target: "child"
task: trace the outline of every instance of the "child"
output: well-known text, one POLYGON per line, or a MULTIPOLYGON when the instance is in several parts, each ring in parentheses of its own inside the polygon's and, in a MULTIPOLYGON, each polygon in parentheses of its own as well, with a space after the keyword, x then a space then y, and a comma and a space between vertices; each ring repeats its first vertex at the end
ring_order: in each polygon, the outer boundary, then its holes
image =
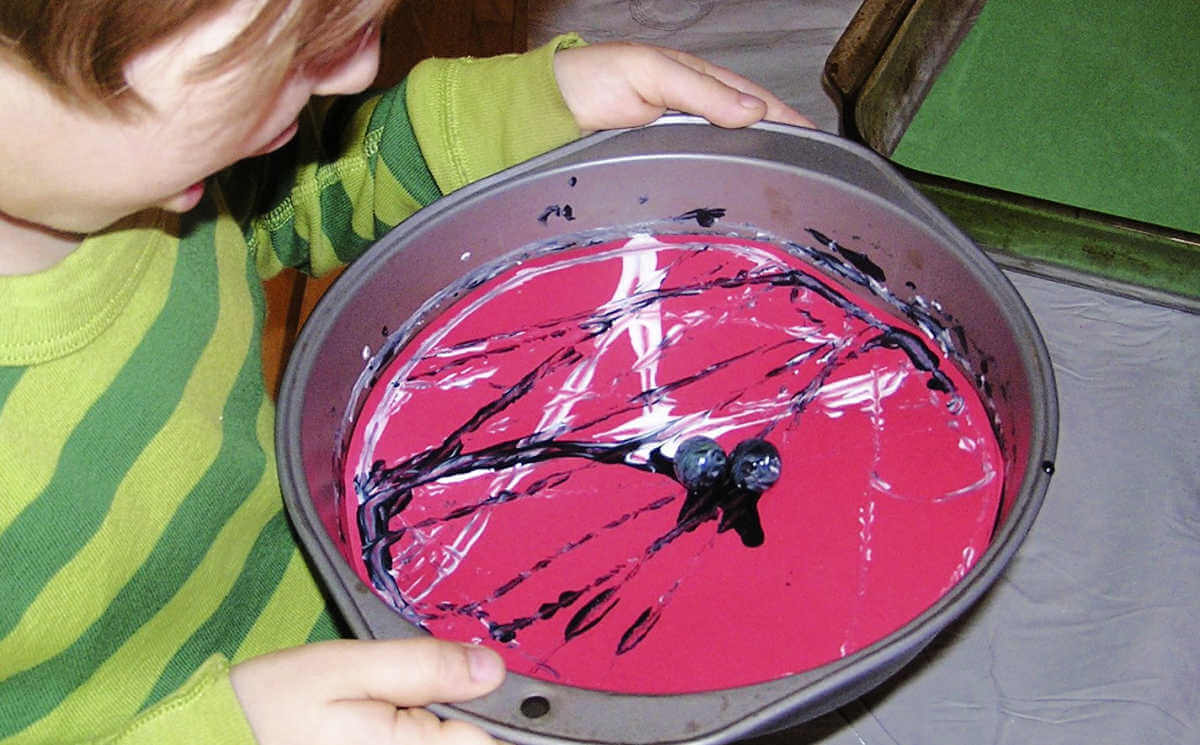
POLYGON ((385 231, 443 194, 592 130, 647 124, 669 107, 699 114, 722 126, 742 126, 763 118, 808 123, 773 96, 736 75, 681 53, 628 44, 586 45, 569 35, 528 54, 481 60, 429 60, 392 91, 359 96, 375 75, 379 53, 378 21, 390 0, 6 0, 0 12, 0 666, 0 740, 27 743, 72 741, 238 743, 490 743, 492 739, 470 724, 440 721, 421 706, 483 695, 502 680, 503 665, 493 652, 443 641, 338 641, 339 630, 296 546, 281 508, 272 442, 273 406, 264 391, 259 346, 264 303, 261 280, 290 265, 318 273, 350 260, 385 231))

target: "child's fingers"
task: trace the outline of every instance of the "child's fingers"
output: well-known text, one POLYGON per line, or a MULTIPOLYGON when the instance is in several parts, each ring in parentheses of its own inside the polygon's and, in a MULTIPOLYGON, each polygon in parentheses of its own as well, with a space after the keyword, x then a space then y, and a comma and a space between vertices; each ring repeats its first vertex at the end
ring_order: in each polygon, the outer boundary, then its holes
POLYGON ((807 127, 815 126, 811 121, 794 110, 768 90, 748 79, 726 68, 712 64, 698 57, 678 50, 659 48, 654 51, 674 61, 677 65, 665 67, 660 76, 660 92, 662 104, 669 108, 704 115, 715 124, 723 126, 743 126, 760 118, 807 127))
POLYGON ((493 745, 493 741, 480 729, 469 724, 445 722, 419 707, 435 702, 457 702, 481 696, 497 688, 504 676, 503 661, 491 650, 427 638, 411 640, 367 641, 332 641, 285 650, 244 661, 230 669, 230 682, 260 745, 384 745, 391 743, 427 742, 431 745, 493 745), (418 729, 426 734, 421 740, 408 737, 418 729))
POLYGON ((494 690, 504 678, 504 665, 498 654, 485 648, 437 640, 431 637, 410 640, 366 641, 342 641, 310 646, 307 650, 328 657, 309 661, 327 671, 324 686, 332 700, 359 699, 385 701, 398 707, 422 706, 435 702, 456 702, 475 698, 494 690))
POLYGON ((803 126, 813 126, 809 120, 793 110, 766 89, 731 71, 680 51, 627 42, 610 42, 562 50, 555 55, 555 70, 561 93, 581 129, 586 132, 605 129, 638 126, 652 121, 669 109, 701 116, 720 126, 742 128, 763 118, 803 126))
MULTIPOLYGON (((472 724, 456 720, 441 720, 424 709, 401 709, 396 712, 394 725, 391 732, 391 742, 396 744, 445 745, 500 745, 483 730, 472 724)), ((380 745, 377 741, 363 745, 380 745)))
POLYGON ((382 701, 348 700, 333 703, 328 709, 318 713, 320 718, 300 736, 294 734, 265 741, 260 737, 260 745, 501 745, 478 726, 458 720, 443 720, 424 708, 396 708, 382 701))

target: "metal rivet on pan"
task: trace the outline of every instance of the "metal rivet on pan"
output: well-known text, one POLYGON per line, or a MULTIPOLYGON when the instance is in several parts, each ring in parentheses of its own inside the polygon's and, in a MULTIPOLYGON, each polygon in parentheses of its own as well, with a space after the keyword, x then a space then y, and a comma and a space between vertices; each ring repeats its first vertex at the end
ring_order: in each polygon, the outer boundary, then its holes
POLYGON ((540 695, 532 695, 524 699, 520 705, 520 710, 522 714, 528 718, 533 719, 541 718, 549 713, 551 707, 548 699, 540 695))

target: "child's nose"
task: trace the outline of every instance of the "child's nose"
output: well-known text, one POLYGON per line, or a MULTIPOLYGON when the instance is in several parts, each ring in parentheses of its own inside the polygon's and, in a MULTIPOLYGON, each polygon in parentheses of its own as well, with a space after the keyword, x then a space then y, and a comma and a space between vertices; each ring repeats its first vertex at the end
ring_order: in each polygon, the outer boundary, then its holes
POLYGON ((309 71, 313 81, 313 94, 318 95, 343 95, 357 93, 367 88, 373 81, 378 71, 380 60, 380 37, 377 31, 364 37, 357 49, 334 63, 309 71))

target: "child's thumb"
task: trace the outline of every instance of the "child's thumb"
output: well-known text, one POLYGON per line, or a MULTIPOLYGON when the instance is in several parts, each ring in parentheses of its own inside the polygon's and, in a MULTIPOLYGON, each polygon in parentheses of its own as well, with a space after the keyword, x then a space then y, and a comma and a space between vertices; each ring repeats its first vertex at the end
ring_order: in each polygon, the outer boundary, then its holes
POLYGON ((326 667, 330 675, 328 683, 337 698, 356 698, 386 701, 400 707, 424 706, 430 703, 463 701, 483 695, 497 688, 504 678, 504 664, 498 654, 484 647, 426 638, 405 640, 330 642, 328 650, 337 657, 326 667))
POLYGON ((296 745, 302 743, 382 743, 390 740, 434 744, 495 743, 482 729, 462 721, 442 721, 422 707, 433 702, 457 702, 483 695, 498 687, 504 676, 503 661, 494 651, 430 638, 406 640, 370 641, 338 640, 283 650, 241 662, 230 669, 230 682, 257 740, 264 745, 296 745))

